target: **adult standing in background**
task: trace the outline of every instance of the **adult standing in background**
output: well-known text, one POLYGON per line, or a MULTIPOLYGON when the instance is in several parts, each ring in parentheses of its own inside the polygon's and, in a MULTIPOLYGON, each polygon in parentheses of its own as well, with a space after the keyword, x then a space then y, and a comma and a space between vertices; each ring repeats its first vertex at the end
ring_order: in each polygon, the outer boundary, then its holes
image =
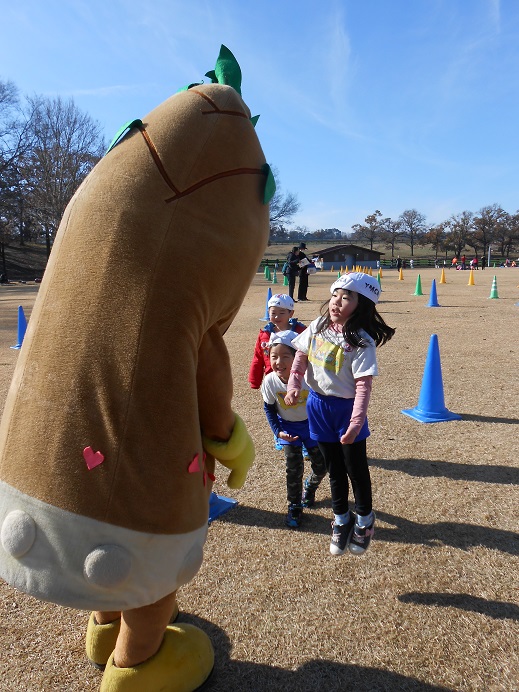
MULTIPOLYGON (((308 301, 307 295, 308 283, 308 276, 307 265, 300 268, 299 277, 298 293, 297 300, 300 301, 308 301)), ((304 251, 308 248, 305 243, 301 242, 299 246, 299 261, 305 259, 309 261, 307 256, 304 251)))
POLYGON ((294 299, 294 294, 296 278, 298 276, 299 272, 300 250, 298 246, 294 246, 291 251, 287 256, 286 260, 288 264, 288 272, 287 274, 289 283, 288 286, 288 292, 290 297, 294 299))

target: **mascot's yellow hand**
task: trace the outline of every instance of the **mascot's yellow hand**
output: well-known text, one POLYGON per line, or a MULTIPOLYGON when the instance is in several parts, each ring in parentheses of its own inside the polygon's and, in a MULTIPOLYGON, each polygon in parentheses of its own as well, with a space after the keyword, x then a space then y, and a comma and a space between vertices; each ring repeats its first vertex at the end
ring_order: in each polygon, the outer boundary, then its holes
POLYGON ((247 473, 253 463, 255 455, 254 445, 242 419, 235 413, 235 422, 232 434, 228 441, 224 442, 218 442, 203 436, 203 445, 206 452, 214 456, 222 465, 231 470, 231 472, 227 480, 227 486, 233 489, 238 489, 242 487, 246 479, 247 473))

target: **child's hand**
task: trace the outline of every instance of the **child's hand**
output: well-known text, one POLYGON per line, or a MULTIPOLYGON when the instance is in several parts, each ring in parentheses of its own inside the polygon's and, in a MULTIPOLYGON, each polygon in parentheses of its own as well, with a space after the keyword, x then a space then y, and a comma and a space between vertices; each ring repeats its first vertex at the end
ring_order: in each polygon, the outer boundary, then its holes
POLYGON ((284 399, 286 405, 291 406, 297 404, 299 397, 299 391, 295 389, 293 389, 288 391, 284 399))
POLYGON ((291 443, 299 439, 299 436, 293 436, 283 431, 279 433, 278 438, 291 443))
POLYGON ((348 444, 352 444, 357 436, 359 432, 359 427, 350 425, 346 431, 344 435, 341 436, 340 440, 341 444, 345 445, 348 444))

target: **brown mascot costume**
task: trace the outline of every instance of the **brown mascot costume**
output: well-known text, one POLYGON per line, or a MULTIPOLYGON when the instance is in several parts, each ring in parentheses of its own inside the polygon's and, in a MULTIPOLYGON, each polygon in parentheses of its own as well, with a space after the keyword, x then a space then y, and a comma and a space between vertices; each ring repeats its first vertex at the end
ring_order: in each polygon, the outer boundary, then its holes
POLYGON ((232 54, 223 45, 209 84, 193 84, 171 97, 142 120, 133 121, 80 186, 64 213, 19 357, 0 428, 0 576, 13 586, 40 599, 91 611, 85 644, 90 661, 105 669, 100 690, 115 692, 193 691, 205 682, 213 668, 214 654, 209 638, 194 625, 169 625, 177 612, 175 591, 194 577, 202 564, 215 459, 230 470, 228 485, 241 488, 254 457, 254 447, 242 420, 231 410, 232 376, 223 335, 235 316, 259 264, 268 239, 268 205, 274 183, 254 129, 255 121, 241 97, 241 71, 232 54))

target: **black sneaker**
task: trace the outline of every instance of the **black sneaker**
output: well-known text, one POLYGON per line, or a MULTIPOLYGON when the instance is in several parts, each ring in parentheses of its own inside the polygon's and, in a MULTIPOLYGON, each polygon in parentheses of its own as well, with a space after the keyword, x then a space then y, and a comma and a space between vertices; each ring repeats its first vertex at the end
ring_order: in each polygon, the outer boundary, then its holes
POLYGON ((303 507, 307 508, 315 506, 315 499, 316 489, 308 486, 308 482, 309 481, 305 480, 303 488, 302 499, 302 503, 303 507))
POLYGON ((360 555, 364 553, 368 548, 374 533, 375 514, 373 511, 373 521, 368 527, 362 528, 355 523, 354 527, 348 546, 349 551, 353 554, 360 555))
POLYGON ((354 515, 350 512, 350 519, 347 524, 339 525, 332 521, 332 536, 330 546, 330 553, 333 555, 341 555, 345 552, 350 539, 351 534, 353 530, 355 519, 354 515))
POLYGON ((293 528, 299 528, 301 522, 303 510, 302 506, 299 504, 291 504, 288 508, 288 512, 285 519, 285 523, 288 527, 293 528))

